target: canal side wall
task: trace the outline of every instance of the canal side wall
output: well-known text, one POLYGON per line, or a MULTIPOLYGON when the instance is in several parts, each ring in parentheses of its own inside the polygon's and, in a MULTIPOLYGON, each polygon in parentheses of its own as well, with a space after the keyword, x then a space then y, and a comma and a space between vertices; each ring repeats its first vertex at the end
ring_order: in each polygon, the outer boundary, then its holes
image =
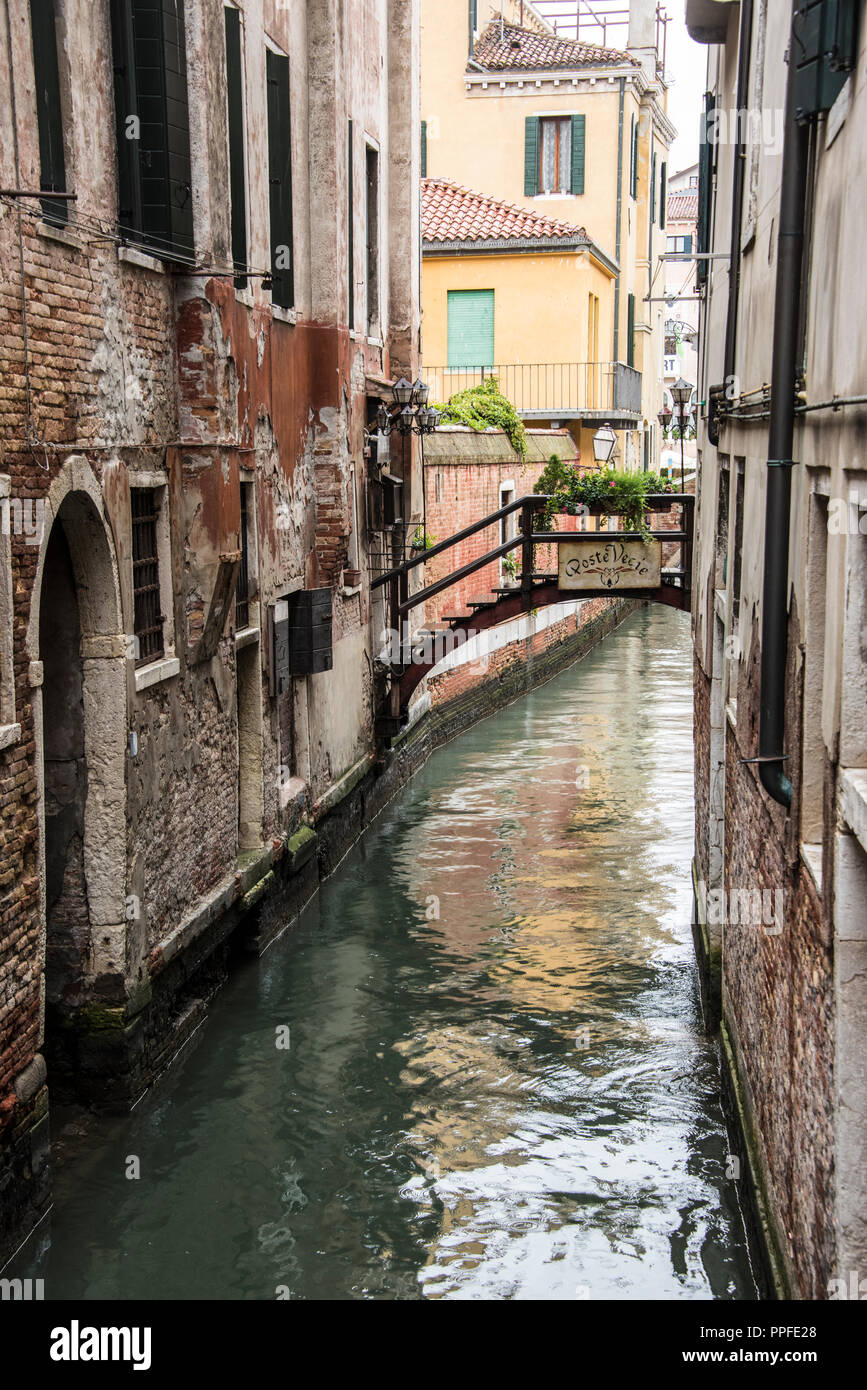
MULTIPOLYGON (((722 729, 713 684, 697 663, 695 678, 695 750, 696 854, 694 864, 694 932, 707 1025, 720 1031, 724 1100, 739 1168, 739 1194, 758 1260, 760 1283, 769 1297, 786 1298, 827 1298, 837 1258, 833 1211, 835 1191, 834 963, 829 913, 780 809, 770 805, 734 723, 731 706, 722 710, 722 729)), ((738 701, 741 716, 753 697, 742 678, 738 701)))
MULTIPOLYGON (((369 461, 367 422, 396 379, 419 375, 419 151, 417 109, 420 1, 353 0, 289 6, 278 0, 184 1, 185 24, 132 59, 171 74, 172 121, 188 154, 187 200, 153 188, 153 211, 171 232, 179 202, 192 216, 182 244, 157 242, 125 216, 122 174, 139 143, 118 120, 120 62, 108 5, 76 0, 39 8, 44 42, 58 10, 56 106, 74 199, 66 216, 21 193, 45 188, 41 118, 54 97, 37 80, 30 6, 18 0, 0 8, 0 49, 11 57, 0 100, 0 431, 0 1260, 48 1207, 48 1096, 126 1110, 196 1028, 227 969, 238 926, 286 873, 283 894, 309 890, 311 844, 302 817, 340 787, 374 743, 376 639, 382 626, 368 584, 389 535, 363 523, 369 493, 384 486, 369 461), (284 610, 311 591, 327 591, 332 622, 326 670, 270 640, 284 610), (240 139, 229 141, 227 16, 241 23, 240 139), (376 266, 360 254, 369 234, 364 161, 377 179, 376 266), (231 216, 234 159, 242 162, 244 229, 231 216), (289 166, 292 197, 274 201, 275 169, 289 166), (274 122, 271 98, 278 90, 292 117, 274 122), (251 273, 235 282, 239 258, 251 273)), ((419 440, 406 446, 403 500, 410 514, 421 509, 419 440)), ((168 106, 139 126, 151 141, 168 120, 168 106)))

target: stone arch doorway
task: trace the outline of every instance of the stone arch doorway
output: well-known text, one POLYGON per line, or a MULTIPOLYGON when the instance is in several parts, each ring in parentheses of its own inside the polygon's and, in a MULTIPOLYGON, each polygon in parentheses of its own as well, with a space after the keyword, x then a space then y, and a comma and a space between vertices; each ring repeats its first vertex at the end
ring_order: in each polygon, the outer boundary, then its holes
POLYGON ((40 862, 42 897, 42 950, 45 1050, 52 1099, 73 1095, 83 1100, 108 1099, 114 1071, 123 1069, 126 954, 126 792, 127 665, 114 554, 97 482, 88 468, 86 489, 53 487, 40 557, 36 605, 31 621, 31 653, 37 662, 34 713, 40 781, 40 862))

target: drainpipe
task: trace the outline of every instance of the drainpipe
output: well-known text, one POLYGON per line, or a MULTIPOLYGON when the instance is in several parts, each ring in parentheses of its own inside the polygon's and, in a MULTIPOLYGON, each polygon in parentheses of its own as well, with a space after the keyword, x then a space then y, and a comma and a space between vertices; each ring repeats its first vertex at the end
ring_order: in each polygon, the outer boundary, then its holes
POLYGON ((622 175, 623 169, 623 144, 624 124, 625 78, 620 77, 619 82, 619 114, 618 137, 617 180, 615 260, 618 267, 615 279, 614 296, 613 360, 615 364, 619 359, 620 260, 621 250, 622 175))
MULTIPOLYGON (((759 768, 762 785, 771 797, 788 809, 792 798, 792 785, 784 770, 785 692, 788 626, 788 564, 792 457, 795 410, 795 384, 801 296, 807 172, 808 128, 795 120, 793 41, 790 37, 778 237, 765 522, 759 745, 759 768)), ((801 1, 793 0, 793 14, 801 1)))

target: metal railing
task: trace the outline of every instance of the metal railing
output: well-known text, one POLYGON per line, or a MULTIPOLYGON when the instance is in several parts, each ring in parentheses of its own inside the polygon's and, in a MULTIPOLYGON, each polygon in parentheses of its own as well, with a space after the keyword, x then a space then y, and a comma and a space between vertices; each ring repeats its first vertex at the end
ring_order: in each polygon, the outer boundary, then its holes
POLYGON ((474 367, 424 366, 424 374, 431 387, 431 400, 444 404, 456 393, 479 385, 488 378, 496 377, 501 391, 522 415, 556 418, 592 411, 604 412, 625 411, 639 414, 641 410, 641 373, 625 364, 617 362, 513 363, 474 367))

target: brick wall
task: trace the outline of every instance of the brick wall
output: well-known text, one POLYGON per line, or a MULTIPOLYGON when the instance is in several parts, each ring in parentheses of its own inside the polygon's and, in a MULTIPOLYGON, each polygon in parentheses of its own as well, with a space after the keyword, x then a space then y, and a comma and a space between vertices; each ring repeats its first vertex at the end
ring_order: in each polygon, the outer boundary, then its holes
POLYGON ((802 1298, 823 1297, 832 1271, 834 1235, 828 1219, 833 1187, 833 964, 830 940, 810 875, 799 861, 791 866, 752 766, 741 763, 735 739, 727 739, 726 800, 726 890, 743 887, 784 891, 785 914, 780 935, 771 935, 763 926, 726 925, 723 938, 723 1011, 735 1037, 769 1175, 773 1208, 778 1212, 800 1283, 802 1298))

